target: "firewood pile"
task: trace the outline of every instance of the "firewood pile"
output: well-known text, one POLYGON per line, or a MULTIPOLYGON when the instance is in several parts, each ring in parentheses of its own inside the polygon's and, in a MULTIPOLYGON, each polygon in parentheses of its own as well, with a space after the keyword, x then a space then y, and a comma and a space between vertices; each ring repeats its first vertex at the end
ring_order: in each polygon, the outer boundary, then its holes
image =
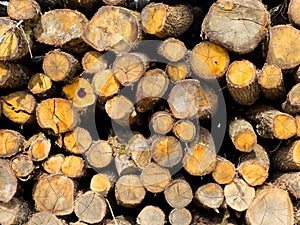
POLYGON ((0 2, 0 225, 34 224, 51 225, 74 224, 145 225, 214 225, 287 225, 300 224, 300 97, 300 0, 192 0, 188 1, 104 0, 12 0, 0 2))

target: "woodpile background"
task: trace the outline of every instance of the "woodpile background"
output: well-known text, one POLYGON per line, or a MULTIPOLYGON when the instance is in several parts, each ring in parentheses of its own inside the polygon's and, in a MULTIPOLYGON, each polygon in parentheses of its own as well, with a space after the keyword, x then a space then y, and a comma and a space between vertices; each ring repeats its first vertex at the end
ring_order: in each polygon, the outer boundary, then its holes
POLYGON ((287 225, 300 224, 300 0, 191 0, 187 1, 107 0, 12 0, 0 2, 0 221, 0 225, 35 224, 85 224, 198 225, 287 225), (148 54, 151 49, 160 60, 155 60, 148 54), (225 131, 216 135, 217 129, 225 131), (215 119, 222 122, 213 123, 215 119))

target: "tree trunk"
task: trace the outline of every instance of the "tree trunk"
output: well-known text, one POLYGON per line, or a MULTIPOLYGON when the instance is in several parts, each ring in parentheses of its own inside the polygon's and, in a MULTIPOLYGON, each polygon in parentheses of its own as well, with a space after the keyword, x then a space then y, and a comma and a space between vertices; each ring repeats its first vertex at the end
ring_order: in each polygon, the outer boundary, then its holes
POLYGON ((291 172, 289 173, 285 173, 277 175, 273 182, 275 186, 288 191, 290 195, 297 199, 299 199, 300 197, 300 172, 291 172))
POLYGON ((1 70, 0 79, 0 87, 3 88, 7 88, 11 89, 14 88, 18 88, 25 87, 26 86, 29 79, 29 75, 28 74, 20 64, 7 62, 2 61, 4 62, 0 62, 0 72, 1 70))

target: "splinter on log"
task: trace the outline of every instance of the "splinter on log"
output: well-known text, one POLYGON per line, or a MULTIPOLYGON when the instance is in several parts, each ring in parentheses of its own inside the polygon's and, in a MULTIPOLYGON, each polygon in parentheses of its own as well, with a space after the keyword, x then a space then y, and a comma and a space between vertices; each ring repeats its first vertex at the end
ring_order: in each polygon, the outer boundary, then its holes
POLYGON ((124 86, 129 86, 131 85, 138 80, 139 80, 146 70, 148 66, 148 60, 145 55, 144 55, 140 53, 124 53, 117 56, 112 66, 112 70, 117 80, 124 86))
POLYGON ((265 64, 261 71, 259 73, 258 78, 258 82, 263 93, 265 97, 275 102, 281 102, 286 96, 286 92, 284 84, 282 71, 280 67, 277 65, 271 65, 265 64))
POLYGON ((195 193, 195 197, 203 207, 207 208, 211 208, 217 210, 222 204, 224 200, 224 193, 222 188, 219 184, 213 183, 208 183, 199 187, 195 193))
POLYGON ((74 207, 74 211, 79 220, 90 224, 98 223, 102 221, 106 214, 107 209, 107 205, 106 202, 103 197, 102 197, 98 194, 97 193, 92 191, 89 191, 77 197, 75 201, 74 207))
POLYGON ((289 196, 287 192, 283 190, 275 188, 264 188, 257 193, 246 213, 245 220, 247 225, 280 225, 284 224, 289 225, 294 225, 294 218, 293 205, 289 196))
POLYGON ((50 78, 50 77, 45 74, 41 73, 35 73, 30 79, 27 86, 31 93, 37 96, 42 98, 45 97, 50 98, 48 97, 53 97, 56 91, 57 91, 53 84, 51 79, 50 78))
POLYGON ((189 174, 196 176, 203 176, 213 171, 216 165, 217 160, 216 157, 216 153, 215 148, 212 137, 208 130, 204 129, 206 128, 201 127, 199 137, 194 140, 188 147, 184 157, 182 161, 184 168, 189 174))
POLYGON ((16 123, 21 124, 29 123, 33 122, 35 118, 34 113, 35 115, 36 104, 37 104, 35 99, 33 95, 30 94, 25 91, 18 91, 5 96, 3 96, 1 100, 2 104, 2 111, 4 115, 12 121, 16 123))
POLYGON ((42 165, 44 170, 49 173, 52 174, 59 173, 61 170, 62 165, 64 161, 64 157, 65 158, 63 154, 57 154, 48 158, 42 165))
POLYGON ((68 9, 54 9, 56 10, 51 10, 42 15, 34 29, 34 35, 37 41, 45 44, 52 45, 56 47, 62 46, 66 44, 70 44, 73 42, 77 43, 80 38, 83 31, 88 21, 86 17, 81 13, 77 11, 68 9))
POLYGON ((29 204, 25 201, 24 201, 20 199, 14 198, 7 203, 0 202, 0 224, 3 225, 26 224, 24 223, 28 220, 29 212, 30 214, 30 209, 29 204))
POLYGON ((193 22, 193 12, 188 6, 184 5, 177 5, 171 6, 161 3, 150 3, 144 7, 141 13, 141 20, 143 31, 146 33, 154 35, 160 38, 173 37, 177 37, 185 32, 193 22))
POLYGON ((260 89, 257 81, 256 68, 253 63, 247 60, 242 60, 240 61, 235 61, 230 64, 226 74, 226 80, 229 92, 234 100, 238 103, 242 105, 252 105, 259 97, 259 93, 260 89))
POLYGON ((171 181, 171 175, 168 169, 160 166, 154 163, 150 164, 144 168, 141 174, 141 180, 144 186, 147 190, 148 191, 152 193, 158 193, 164 191, 171 181))
POLYGON ((10 18, 14 19, 15 20, 27 20, 32 19, 40 13, 40 7, 38 3, 34 0, 10 0, 8 5, 7 8, 7 12, 10 18))
POLYGON ((169 215, 168 218, 171 225, 187 225, 191 224, 192 220, 192 216, 190 212, 190 211, 185 208, 176 208, 172 210, 169 215))
POLYGON ((290 195, 297 199, 299 199, 300 197, 300 172, 288 172, 290 173, 285 173, 278 175, 277 176, 273 183, 276 187, 278 186, 279 188, 284 189, 288 191, 290 195))
POLYGON ((0 62, 0 88, 19 88, 25 86, 26 86, 27 83, 29 79, 29 74, 25 72, 23 67, 20 64, 7 62, 0 62))
POLYGON ((183 60, 181 61, 169 63, 166 67, 166 73, 171 81, 175 83, 185 79, 185 78, 189 76, 191 72, 190 69, 190 65, 185 61, 183 60))
POLYGON ((138 215, 136 220, 137 224, 142 225, 164 225, 165 223, 165 215, 163 211, 158 207, 150 205, 144 207, 138 215))
POLYGON ((275 169, 282 171, 300 171, 300 140, 295 140, 297 141, 294 141, 289 144, 282 146, 274 153, 273 153, 271 158, 272 160, 272 165, 273 165, 275 169))
POLYGON ((30 36, 26 34, 21 30, 23 29, 20 24, 6 17, 1 17, 0 20, 0 60, 2 60, 6 61, 19 59, 26 55, 31 47, 31 41, 29 37, 30 36))
POLYGON ((5 129, 0 129, 0 156, 1 158, 10 157, 18 153, 22 148, 25 141, 25 137, 18 132, 13 130, 5 129))
POLYGON ((96 100, 96 97, 94 93, 93 87, 89 81, 83 78, 79 77, 78 77, 70 84, 67 85, 62 88, 63 93, 66 95, 67 99, 71 100, 73 104, 73 106, 79 109, 84 109, 94 104, 96 100))
POLYGON ((184 57, 187 53, 187 49, 184 43, 178 39, 172 38, 168 38, 161 43, 158 48, 158 53, 163 57, 171 62, 175 62, 180 60, 184 58, 184 57))
POLYGON ((255 196, 255 189, 247 184, 244 180, 236 178, 231 183, 226 185, 224 188, 224 192, 225 200, 228 206, 229 206, 236 211, 241 212, 249 208, 250 205, 255 196))
POLYGON ((164 195, 167 202, 171 207, 176 208, 181 208, 185 207, 191 203, 193 198, 193 193, 191 187, 189 183, 182 179, 175 179, 177 180, 173 180, 166 188, 164 192, 164 195))
POLYGON ((222 77, 225 73, 230 63, 230 59, 228 53, 226 49, 212 42, 206 41, 207 42, 202 42, 196 45, 192 50, 190 58, 190 63, 191 67, 195 74, 201 78, 206 79, 217 79, 222 77))
POLYGON ((65 135, 63 140, 65 148, 69 151, 74 154, 82 154, 86 152, 91 145, 92 143, 92 138, 89 132, 83 128, 79 127, 76 127, 74 130, 67 133, 65 135))
POLYGON ((82 37, 85 42, 100 52, 106 50, 111 50, 117 53, 128 52, 131 50, 134 45, 141 37, 142 30, 141 29, 139 19, 139 13, 130 10, 125 8, 114 6, 102 6, 96 13, 89 22, 82 33, 82 37))
POLYGON ((300 26, 300 17, 299 13, 300 7, 300 1, 298 0, 291 0, 289 4, 288 13, 289 20, 290 20, 292 24, 293 24, 297 27, 299 28, 300 26))
POLYGON ((105 196, 110 192, 114 185, 114 177, 111 175, 106 174, 102 173, 97 173, 99 174, 94 175, 91 180, 90 185, 90 189, 95 192, 99 193, 100 195, 105 196))
POLYGON ((176 137, 185 142, 189 142, 193 140, 195 137, 197 133, 196 127, 194 123, 192 121, 188 120, 179 120, 174 124, 173 129, 173 133, 174 133, 176 137))
POLYGON ((63 225, 65 224, 54 215, 50 213, 46 212, 39 212, 34 214, 29 218, 29 221, 25 224, 28 225, 37 225, 35 224, 44 225, 63 225))
POLYGON ((108 142, 103 140, 99 140, 94 143, 91 146, 84 154, 86 160, 89 165, 96 169, 100 169, 105 167, 109 165, 112 160, 112 150, 111 146, 107 143, 108 142))
POLYGON ((256 130, 259 135, 264 138, 276 138, 281 140, 285 140, 290 138, 294 136, 297 131, 296 122, 294 118, 290 115, 286 113, 281 112, 273 108, 266 106, 261 105, 251 108, 247 113, 250 120, 252 120, 257 123, 256 130))
POLYGON ((55 215, 67 215, 73 213, 74 203, 74 184, 71 179, 64 176, 57 174, 59 175, 53 175, 43 176, 36 184, 34 189, 33 198, 35 202, 36 209, 39 211, 43 211, 51 213, 55 215))
POLYGON ((8 160, 2 159, 0 159, 0 202, 8 203, 13 197, 15 194, 17 190, 17 179, 13 170, 12 169, 10 164, 8 160))
POLYGON ((87 73, 89 73, 94 74, 98 72, 106 69, 107 67, 108 62, 106 61, 101 53, 96 51, 90 51, 86 52, 81 61, 81 66, 82 64, 83 70, 87 73))
POLYGON ((205 17, 202 26, 202 32, 212 41, 222 45, 231 51, 241 54, 248 53, 255 49, 267 33, 267 30, 270 23, 270 15, 263 3, 261 1, 243 0, 218 0, 211 6, 208 13, 205 17))
POLYGON ((43 133, 39 133, 37 134, 32 136, 24 145, 25 149, 29 148, 28 149, 27 151, 33 161, 41 161, 47 158, 50 152, 51 148, 51 142, 43 133))
POLYGON ((84 172, 84 160, 80 157, 72 155, 70 155, 65 158, 63 163, 61 169, 64 175, 71 178, 76 178, 82 176, 84 172))
POLYGON ((283 110, 288 113, 293 114, 300 113, 300 99, 299 95, 300 91, 300 83, 297 83, 297 84, 293 86, 291 90, 289 92, 287 96, 286 100, 282 105, 283 110))
POLYGON ((181 145, 177 138, 176 138, 172 136, 161 136, 163 137, 158 137, 154 139, 151 145, 150 149, 152 153, 152 157, 155 162, 161 166, 166 167, 172 167, 176 165, 181 161, 183 153, 181 145))
POLYGON ((43 128, 56 135, 67 132, 68 131, 73 130, 76 125, 78 121, 78 116, 71 103, 65 99, 59 98, 50 98, 45 100, 44 100, 37 106, 36 111, 36 116, 39 126, 43 128))
POLYGON ((269 29, 269 41, 267 57, 267 64, 275 64, 279 66, 283 70, 295 68, 296 66, 300 64, 300 31, 293 27, 289 25, 277 25, 269 29))
POLYGON ((144 188, 140 178, 136 175, 125 175, 121 177, 120 177, 115 186, 115 196, 118 203, 119 204, 125 207, 133 207, 139 205, 143 200, 146 194, 146 192, 145 188, 144 188))
POLYGON ((240 161, 238 168, 239 173, 248 184, 252 186, 256 186, 261 185, 265 182, 269 175, 269 171, 270 163, 268 155, 264 148, 257 144, 254 148, 252 152, 249 153, 245 153, 245 154, 241 156, 240 161))
POLYGON ((212 172, 212 176, 215 181, 219 184, 228 184, 232 182, 235 176, 235 167, 233 163, 223 157, 217 156, 217 162, 216 166, 212 172))
POLYGON ((172 130, 174 122, 174 121, 171 114, 165 111, 158 111, 153 114, 150 122, 153 129, 156 133, 164 135, 168 133, 172 130))
POLYGON ((157 68, 147 71, 144 75, 139 81, 137 88, 136 95, 136 107, 137 111, 141 112, 145 112, 152 109, 162 96, 163 97, 167 90, 169 85, 169 80, 167 76, 163 70, 157 68))
POLYGON ((30 156, 26 154, 20 154, 12 159, 11 164, 11 166, 16 175, 20 180, 25 181, 30 178, 30 176, 34 170, 35 168, 35 167, 32 160, 30 156))
POLYGON ((54 81, 70 82, 79 71, 80 67, 80 63, 79 62, 75 57, 68 53, 62 51, 58 49, 51 51, 46 54, 42 65, 44 73, 47 75, 54 81))
POLYGON ((229 125, 229 135, 236 149, 242 152, 251 152, 256 144, 257 144, 257 137, 255 132, 251 124, 247 121, 243 119, 234 119, 229 125))

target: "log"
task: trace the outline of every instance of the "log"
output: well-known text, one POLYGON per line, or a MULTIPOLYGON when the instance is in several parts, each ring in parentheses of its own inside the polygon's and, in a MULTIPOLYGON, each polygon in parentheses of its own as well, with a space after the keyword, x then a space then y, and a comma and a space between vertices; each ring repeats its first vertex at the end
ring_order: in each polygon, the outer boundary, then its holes
MULTIPOLYGON (((48 11, 41 16, 34 28, 33 32, 36 39, 39 42, 57 47, 63 47, 66 45, 70 46, 74 45, 73 50, 79 47, 82 47, 82 40, 77 43, 80 38, 83 31, 88 21, 86 17, 81 13, 77 11, 68 9, 56 9, 48 11)), ((70 50, 73 48, 68 48, 70 50)))
POLYGON ((35 213, 30 217, 28 223, 27 221, 26 225, 37 225, 35 224, 44 225, 64 225, 64 223, 54 215, 50 213, 46 212, 39 212, 35 213))
POLYGON ((105 5, 120 6, 126 6, 126 3, 128 3, 124 0, 103 0, 103 1, 105 5))
POLYGON ((209 41, 205 41, 198 44, 192 49, 189 61, 192 69, 197 76, 204 79, 208 80, 215 79, 220 79, 226 72, 230 63, 230 59, 227 50, 221 46, 209 41))
POLYGON ((92 191, 89 191, 77 197, 75 201, 74 207, 74 211, 79 220, 88 223, 92 224, 101 222, 105 216, 106 215, 107 207, 106 200, 98 194, 92 191))
POLYGON ((223 157, 217 156, 217 162, 216 166, 212 172, 212 176, 215 181, 219 184, 228 184, 232 182, 235 176, 235 167, 233 163, 223 157))
POLYGON ((291 114, 295 114, 300 112, 300 98, 298 97, 299 95, 300 87, 300 83, 296 83, 288 93, 286 99, 286 101, 282 103, 282 109, 286 112, 291 114))
POLYGON ((30 212, 30 208, 28 202, 25 201, 20 199, 14 198, 7 203, 1 202, 0 203, 0 221, 1 225, 6 225, 21 224, 25 224, 30 212))
POLYGON ((242 152, 251 152, 254 148, 257 143, 257 137, 255 132, 251 124, 247 121, 243 119, 237 119, 236 117, 236 119, 232 121, 229 125, 229 135, 236 149, 242 152))
POLYGON ((8 129, 0 129, 0 157, 3 158, 10 157, 18 153, 23 147, 24 141, 25 143, 25 138, 23 135, 16 131, 8 129))
POLYGON ((195 124, 192 121, 188 120, 178 120, 174 125, 172 130, 175 136, 184 142, 189 142, 193 141, 196 136, 197 132, 195 124))
POLYGON ((9 94, 1 98, 2 108, 2 112, 7 118, 16 123, 20 124, 24 124, 33 122, 35 119, 34 114, 36 107, 37 103, 36 100, 33 95, 32 95, 25 91, 18 91, 9 94))
POLYGON ((70 152, 74 154, 83 154, 88 150, 92 143, 92 138, 89 132, 85 129, 81 127, 76 127, 73 131, 67 132, 64 137, 63 142, 66 149, 70 152))
POLYGON ((125 207, 133 207, 139 205, 143 200, 145 198, 146 192, 145 188, 144 188, 140 178, 136 175, 125 175, 121 177, 120 177, 115 186, 115 197, 118 203, 119 204, 125 207))
POLYGON ((164 195, 167 202, 171 207, 176 208, 183 208, 187 206, 191 203, 193 198, 193 194, 192 189, 189 183, 182 179, 175 179, 167 186, 164 192, 164 195))
POLYGON ((35 73, 30 79, 28 83, 27 87, 31 93, 40 98, 49 98, 54 96, 57 92, 57 91, 51 79, 48 75, 41 73, 35 73))
POLYGON ((79 62, 75 57, 68 53, 62 51, 58 49, 50 51, 46 54, 42 65, 44 73, 49 76, 51 80, 55 81, 66 82, 71 82, 76 74, 79 72, 80 66, 79 62))
POLYGON ((154 35, 160 38, 173 37, 177 37, 184 33, 189 27, 193 21, 193 15, 192 11, 188 6, 184 5, 177 5, 171 6, 161 3, 150 3, 144 7, 141 13, 141 20, 142 28, 145 33, 154 35))
POLYGON ((236 211, 239 212, 246 211, 244 210, 248 209, 255 196, 255 189, 247 184, 246 182, 241 179, 237 178, 235 178, 232 182, 226 185, 225 184, 224 191, 225 201, 229 207, 230 207, 236 211))
POLYGON ((138 171, 138 167, 131 158, 130 155, 127 154, 125 149, 125 153, 120 153, 120 152, 116 154, 114 160, 116 169, 119 176, 122 176, 130 174, 138 174, 139 170, 138 171))
POLYGON ((289 192, 290 196, 294 197, 295 199, 299 199, 300 197, 300 174, 299 172, 289 172, 285 173, 282 173, 275 176, 276 177, 273 182, 273 185, 278 188, 286 190, 289 192))
POLYGON ((140 176, 142 183, 146 190, 152 193, 158 193, 164 191, 171 181, 171 175, 169 170, 154 163, 150 163, 149 165, 144 168, 140 176))
POLYGON ((238 172, 249 185, 254 186, 262 185, 265 182, 269 175, 269 171, 270 163, 269 157, 267 153, 263 147, 257 144, 254 148, 250 153, 244 154, 241 156, 240 161, 238 168, 238 172))
POLYGON ((280 225, 285 224, 290 225, 294 225, 294 219, 293 206, 290 198, 287 192, 276 188, 265 188, 258 192, 249 207, 246 213, 245 220, 248 225, 270 225, 268 224, 280 225))
POLYGON ((45 100, 38 104, 36 111, 36 115, 37 121, 40 127, 55 135, 58 135, 74 129, 78 122, 78 115, 70 102, 64 99, 60 98, 49 98, 45 100))
POLYGON ((0 202, 7 203, 12 199, 15 194, 17 190, 17 179, 14 173, 8 160, 2 159, 0 159, 0 202))
POLYGON ((0 62, 0 87, 4 89, 6 88, 8 89, 17 88, 25 87, 29 79, 29 75, 26 71, 25 73, 25 68, 21 65, 16 63, 4 62, 0 62))
POLYGON ((271 65, 265 64, 261 70, 258 75, 258 84, 259 84, 263 94, 266 98, 274 102, 281 102, 286 96, 286 91, 283 79, 283 76, 281 68, 277 65, 271 65))
POLYGON ((10 19, 6 17, 1 17, 0 22, 0 60, 9 61, 16 60, 21 58, 25 56, 30 51, 31 45, 31 41, 30 36, 26 34, 21 26, 22 21, 17 23, 17 22, 10 19))
POLYGON ((159 55, 160 55, 166 59, 171 62, 175 62, 180 60, 184 58, 185 57, 187 53, 187 49, 184 43, 178 39, 173 38, 169 38, 167 39, 166 39, 159 45, 158 50, 159 55))
POLYGON ((300 160, 299 156, 300 146, 300 140, 295 140, 297 141, 293 141, 289 144, 280 147, 277 151, 272 154, 272 164, 275 169, 282 171, 300 171, 300 160))
POLYGON ((180 81, 183 80, 189 76, 190 76, 191 72, 190 69, 190 65, 185 61, 177 61, 179 62, 174 62, 167 64, 166 69, 166 73, 171 81, 175 83, 180 81))
POLYGON ((185 208, 176 208, 172 210, 169 215, 168 218, 171 225, 187 225, 191 224, 192 220, 192 216, 189 210, 185 208))
POLYGON ((110 175, 103 173, 98 173, 92 177, 90 184, 90 189, 95 192, 99 193, 101 196, 105 196, 111 191, 114 186, 114 177, 111 175, 110 175))
POLYGON ((71 178, 77 178, 83 175, 84 173, 84 160, 80 157, 72 155, 65 157, 64 161, 62 164, 61 169, 64 175, 71 178))
POLYGON ((25 154, 21 154, 19 155, 18 155, 11 160, 11 166, 15 174, 21 181, 25 181, 29 179, 30 179, 32 174, 35 169, 35 166, 32 159, 29 155, 25 154))
POLYGON ((297 129, 297 131, 296 136, 299 137, 300 137, 300 115, 296 115, 295 118, 297 129))
POLYGON ((299 0, 292 0, 289 2, 288 11, 288 17, 291 23, 297 27, 300 27, 300 17, 298 13, 300 8, 299 7, 300 3, 299 0))
POLYGON ((129 86, 131 85, 138 80, 139 80, 146 70, 148 65, 148 60, 145 55, 144 55, 140 53, 124 53, 117 56, 112 66, 112 70, 117 80, 124 86, 129 86))
POLYGON ((158 207, 150 205, 144 207, 138 215, 136 220, 137 224, 142 225, 163 225, 165 222, 165 215, 163 211, 158 207))
POLYGON ((250 119, 256 123, 256 130, 259 135, 264 138, 276 138, 281 140, 285 140, 291 138, 296 134, 297 130, 295 119, 290 115, 286 113, 281 112, 271 107, 262 105, 257 106, 252 108, 246 113, 250 119))
POLYGON ((7 8, 7 12, 10 18, 14 19, 15 20, 28 20, 32 19, 37 16, 40 12, 40 7, 38 3, 34 0, 11 0, 8 5, 7 8))
POLYGON ((72 213, 74 208, 74 185, 73 181, 65 176, 58 174, 48 175, 41 177, 36 184, 34 190, 33 195, 33 199, 35 202, 35 206, 38 211, 42 211, 50 213, 54 215, 68 215, 72 213))
POLYGON ((95 74, 98 72, 106 69, 108 65, 108 63, 100 52, 94 51, 87 51, 82 58, 81 63, 83 70, 87 73, 95 74))
POLYGON ((140 80, 138 83, 136 94, 136 109, 138 112, 142 112, 142 113, 152 109, 155 105, 165 94, 168 88, 169 84, 169 80, 167 76, 163 70, 156 68, 157 69, 148 70, 140 80))
POLYGON ((223 46, 229 50, 240 54, 244 54, 254 50, 267 33, 268 26, 270 25, 270 15, 269 13, 261 1, 243 0, 231 0, 233 1, 217 0, 210 8, 204 19, 202 26, 202 31, 210 40, 223 46))
POLYGON ((165 111, 156 111, 152 116, 150 121, 151 127, 154 131, 155 133, 159 134, 164 135, 168 133, 172 130, 174 123, 174 121, 171 114, 165 111))
POLYGON ((198 80, 192 79, 187 79, 177 82, 176 84, 171 90, 169 96, 167 100, 172 113, 174 117, 179 119, 194 118, 206 118, 210 116, 212 106, 203 88, 198 80))
POLYGON ((212 137, 208 130, 204 129, 206 128, 201 127, 199 133, 199 137, 194 140, 188 147, 182 161, 184 169, 190 174, 194 176, 202 176, 206 175, 210 173, 214 170, 217 161, 216 156, 215 147, 213 142, 212 137))
POLYGON ((259 86, 257 81, 256 68, 253 63, 247 60, 242 60, 240 61, 235 61, 230 64, 226 74, 226 80, 229 91, 234 101, 235 101, 239 104, 244 105, 252 105, 259 97, 259 86))
POLYGON ((61 172, 62 165, 64 161, 65 157, 63 154, 57 154, 50 157, 42 164, 43 168, 47 173, 51 174, 55 174, 61 172))
POLYGON ((202 185, 197 189, 195 193, 195 197, 200 204, 205 208, 212 209, 216 210, 218 213, 218 209, 222 204, 224 200, 224 193, 223 189, 219 184, 213 183, 208 183, 203 185, 202 185))
POLYGON ((116 216, 115 218, 107 220, 106 222, 105 220, 105 225, 115 225, 117 223, 119 225, 132 225, 133 223, 125 218, 123 217, 125 216, 120 215, 122 216, 116 216))
POLYGON ((172 136, 162 136, 164 137, 159 137, 154 140, 153 141, 151 145, 150 150, 152 153, 152 157, 155 162, 159 165, 165 167, 172 167, 176 165, 181 161, 182 157, 183 154, 181 145, 179 141, 179 140, 172 136))
POLYGON ((81 77, 77 77, 79 78, 75 78, 71 84, 65 85, 62 89, 63 93, 65 94, 66 98, 72 101, 73 106, 79 109, 85 109, 90 106, 94 104, 96 101, 96 96, 95 96, 92 84, 87 80, 81 77))
POLYGON ((27 151, 29 155, 32 159, 34 161, 41 161, 47 158, 50 152, 51 148, 51 143, 50 139, 47 138, 44 133, 39 133, 34 135, 25 142, 24 146, 27 151))
POLYGON ((103 140, 99 140, 95 142, 90 146, 90 147, 84 154, 85 159, 88 164, 95 169, 100 169, 105 167, 109 165, 112 160, 112 150, 111 146, 107 143, 108 142, 103 140))
POLYGON ((88 23, 85 28, 82 34, 82 37, 84 41, 98 51, 111 50, 118 54, 124 52, 129 52, 137 41, 141 38, 141 29, 139 21, 139 13, 130 10, 125 8, 114 6, 101 6, 96 13, 88 23), (122 22, 118 19, 123 18, 122 22))
POLYGON ((276 25, 278 26, 271 27, 269 31, 269 40, 267 58, 266 60, 267 64, 275 64, 279 66, 283 70, 291 69, 295 67, 300 64, 300 55, 299 51, 300 41, 299 36, 300 38, 300 31, 293 27, 289 25, 276 25), (285 37, 284 39, 280 37, 285 37))

